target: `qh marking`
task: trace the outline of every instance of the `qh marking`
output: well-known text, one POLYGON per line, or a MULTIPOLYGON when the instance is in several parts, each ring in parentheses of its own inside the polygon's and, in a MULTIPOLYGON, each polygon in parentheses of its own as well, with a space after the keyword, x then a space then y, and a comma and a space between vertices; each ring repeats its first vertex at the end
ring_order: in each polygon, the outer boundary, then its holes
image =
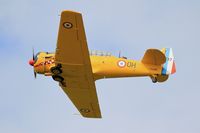
POLYGON ((121 68, 124 68, 126 66, 126 62, 122 60, 118 61, 117 65, 121 68))

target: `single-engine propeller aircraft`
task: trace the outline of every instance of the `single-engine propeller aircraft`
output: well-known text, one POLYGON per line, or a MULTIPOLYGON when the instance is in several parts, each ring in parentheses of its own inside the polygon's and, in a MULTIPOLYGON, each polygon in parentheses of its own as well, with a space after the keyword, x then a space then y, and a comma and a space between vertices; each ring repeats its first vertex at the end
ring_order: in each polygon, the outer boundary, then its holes
POLYGON ((79 111, 83 117, 94 118, 101 118, 101 114, 95 85, 95 81, 99 79, 110 78, 130 77, 134 77, 145 76, 150 77, 153 83, 166 81, 170 75, 176 72, 173 54, 171 48, 165 48, 161 50, 155 49, 148 49, 145 53, 143 57, 140 61, 131 60, 124 57, 116 57, 107 52, 93 51, 88 52, 88 48, 83 23, 82 16, 80 13, 71 11, 64 11, 61 13, 61 17, 58 35, 57 46, 55 52, 56 53, 40 52, 35 55, 33 50, 33 59, 30 60, 29 63, 34 69, 34 75, 39 74, 43 74, 46 76, 52 76, 53 79, 58 82, 60 86, 70 99, 79 111))

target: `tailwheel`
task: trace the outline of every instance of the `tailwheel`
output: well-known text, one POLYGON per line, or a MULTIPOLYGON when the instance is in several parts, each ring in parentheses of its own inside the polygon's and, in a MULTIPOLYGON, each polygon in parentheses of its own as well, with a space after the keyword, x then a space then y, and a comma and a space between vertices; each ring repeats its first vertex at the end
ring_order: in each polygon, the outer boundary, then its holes
POLYGON ((153 83, 157 83, 158 81, 156 77, 153 77, 151 78, 153 83))
POLYGON ((150 77, 153 83, 157 83, 158 81, 157 77, 159 76, 157 75, 151 75, 150 77))
POLYGON ((60 81, 60 86, 65 87, 67 86, 65 81, 61 82, 60 81))
POLYGON ((54 66, 56 67, 51 67, 50 71, 51 69, 51 71, 54 75, 58 75, 62 73, 61 67, 59 66, 54 66))
POLYGON ((61 84, 64 80, 64 78, 58 75, 53 75, 52 78, 56 81, 60 82, 61 84))

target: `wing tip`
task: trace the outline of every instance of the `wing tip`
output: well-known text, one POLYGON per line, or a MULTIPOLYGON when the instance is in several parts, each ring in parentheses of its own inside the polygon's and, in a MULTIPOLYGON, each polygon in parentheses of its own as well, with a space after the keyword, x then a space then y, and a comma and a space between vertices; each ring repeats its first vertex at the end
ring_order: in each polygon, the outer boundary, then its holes
POLYGON ((97 116, 89 116, 81 115, 85 118, 97 119, 101 119, 103 117, 101 115, 97 116))
POLYGON ((62 14, 69 13, 77 14, 81 14, 82 13, 70 10, 64 10, 60 13, 62 14))

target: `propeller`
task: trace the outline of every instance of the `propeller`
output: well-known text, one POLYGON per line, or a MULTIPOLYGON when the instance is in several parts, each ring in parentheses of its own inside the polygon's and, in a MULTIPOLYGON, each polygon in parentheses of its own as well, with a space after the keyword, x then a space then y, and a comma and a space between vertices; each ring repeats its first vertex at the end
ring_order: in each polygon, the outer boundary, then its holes
POLYGON ((33 59, 29 60, 29 64, 32 66, 33 66, 34 77, 36 80, 37 74, 34 69, 35 56, 34 52, 34 48, 32 48, 32 58, 33 59))

